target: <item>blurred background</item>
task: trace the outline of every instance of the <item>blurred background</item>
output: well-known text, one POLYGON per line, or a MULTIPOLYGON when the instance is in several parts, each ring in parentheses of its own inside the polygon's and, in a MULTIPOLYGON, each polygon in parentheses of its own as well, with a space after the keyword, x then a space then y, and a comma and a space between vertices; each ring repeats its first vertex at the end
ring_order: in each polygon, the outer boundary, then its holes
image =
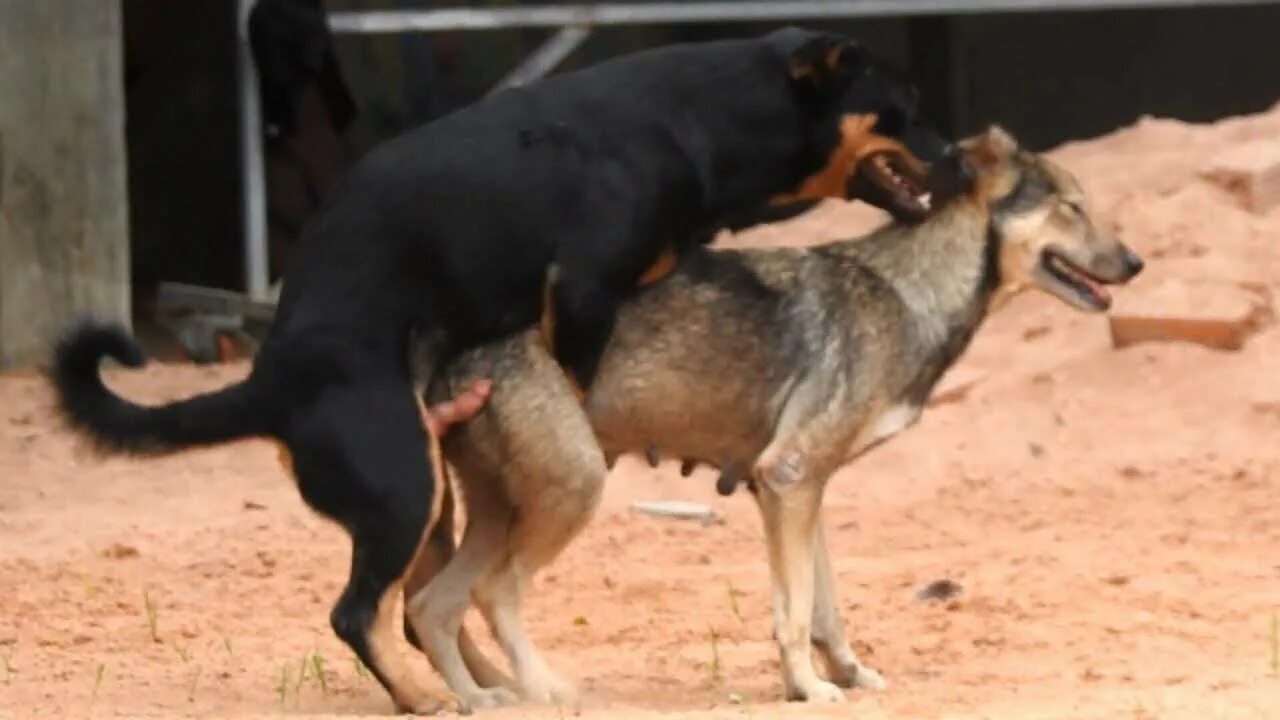
MULTIPOLYGON (((448 3, 411 0, 265 0, 255 30, 262 124, 247 103, 243 19, 256 0, 210 2, 65 0, 55 3, 9 0, 0 7, 0 176, 10 188, 0 246, 0 366, 34 362, 70 311, 87 309, 150 322, 162 282, 189 285, 159 299, 176 312, 191 305, 225 316, 226 297, 200 295, 198 287, 265 295, 246 273, 246 233, 264 235, 259 282, 273 283, 285 270, 296 234, 335 177, 372 144, 480 98, 553 38, 558 29, 525 27, 419 32, 325 32, 324 14, 382 10, 534 9, 558 4, 532 1, 448 3)), ((1270 2, 1040 1, 905 2, 862 3, 875 17, 850 17, 844 2, 844 17, 795 21, 853 36, 906 69, 924 92, 928 112, 943 128, 960 135, 997 119, 1036 149, 1105 133, 1147 114, 1196 122, 1263 110, 1280 97, 1280 76, 1276 72, 1280 4, 1270 2), (965 11, 919 14, 922 7, 965 11)), ((594 26, 550 71, 567 70, 617 54, 671 42, 759 34, 784 23, 723 22, 594 26)), ((183 351, 201 360, 218 354, 207 337, 182 337, 183 351)), ((773 2, 775 8, 823 3, 773 2)), ((665 3, 686 8, 713 3, 665 3)))

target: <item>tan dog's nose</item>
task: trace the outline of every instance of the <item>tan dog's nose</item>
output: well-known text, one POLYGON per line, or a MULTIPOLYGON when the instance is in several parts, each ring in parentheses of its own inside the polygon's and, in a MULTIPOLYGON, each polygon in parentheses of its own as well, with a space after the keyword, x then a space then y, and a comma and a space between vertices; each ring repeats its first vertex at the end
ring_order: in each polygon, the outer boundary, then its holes
POLYGON ((1124 245, 1123 254, 1123 262, 1127 279, 1131 279, 1139 274, 1143 269, 1145 264, 1141 257, 1124 245))

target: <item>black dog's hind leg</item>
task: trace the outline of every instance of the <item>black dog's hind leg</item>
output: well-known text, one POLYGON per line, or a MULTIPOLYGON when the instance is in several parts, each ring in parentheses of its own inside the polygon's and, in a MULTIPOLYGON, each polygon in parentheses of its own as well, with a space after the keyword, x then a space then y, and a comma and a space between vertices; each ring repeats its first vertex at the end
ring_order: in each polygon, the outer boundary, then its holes
POLYGON ((427 459, 425 434, 409 382, 384 382, 374 385, 357 385, 329 391, 294 419, 288 441, 294 470, 303 496, 312 507, 342 524, 353 538, 350 578, 331 614, 331 625, 390 694, 401 711, 431 714, 457 702, 452 696, 423 689, 395 644, 395 607, 406 571, 419 551, 432 510, 435 485, 427 459))

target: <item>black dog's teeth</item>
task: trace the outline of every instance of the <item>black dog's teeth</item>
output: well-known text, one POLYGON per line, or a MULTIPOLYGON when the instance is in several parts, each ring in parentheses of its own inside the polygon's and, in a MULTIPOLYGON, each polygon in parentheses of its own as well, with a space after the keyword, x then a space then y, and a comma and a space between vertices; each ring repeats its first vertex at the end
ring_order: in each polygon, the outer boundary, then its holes
POLYGON ((909 194, 927 209, 930 205, 930 198, 929 193, 919 193, 915 183, 900 173, 895 169, 888 156, 880 154, 871 158, 877 168, 883 172, 897 188, 909 194))

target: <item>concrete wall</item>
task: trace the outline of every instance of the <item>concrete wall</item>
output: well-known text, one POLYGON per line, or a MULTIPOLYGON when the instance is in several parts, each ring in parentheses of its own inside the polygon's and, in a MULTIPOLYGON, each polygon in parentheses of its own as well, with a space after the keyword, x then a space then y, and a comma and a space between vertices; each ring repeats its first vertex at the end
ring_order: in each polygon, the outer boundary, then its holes
POLYGON ((74 313, 89 311, 99 317, 128 321, 130 307, 129 260, 120 11, 118 3, 99 0, 0 0, 0 368, 44 361, 50 344, 74 313))

